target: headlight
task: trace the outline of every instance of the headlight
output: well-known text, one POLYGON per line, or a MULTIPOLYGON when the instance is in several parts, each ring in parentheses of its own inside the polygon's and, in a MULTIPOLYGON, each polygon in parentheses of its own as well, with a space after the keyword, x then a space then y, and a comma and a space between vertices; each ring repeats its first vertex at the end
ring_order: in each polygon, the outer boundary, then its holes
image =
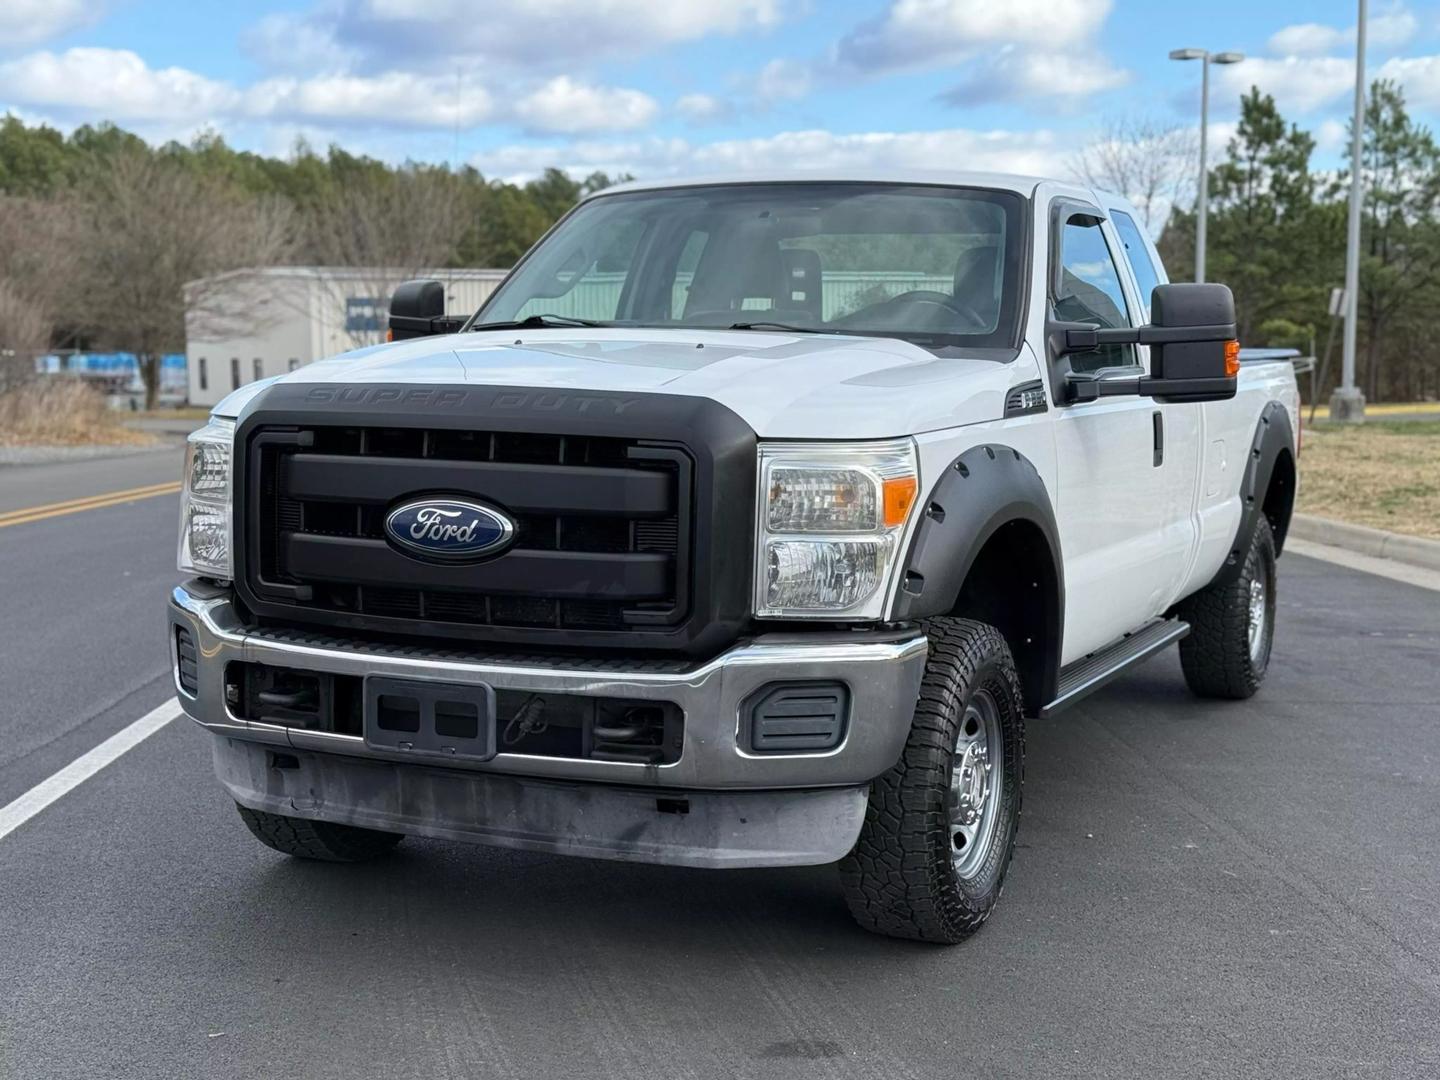
POLYGON ((228 580, 233 577, 231 500, 232 452, 235 425, 233 420, 213 418, 205 426, 190 435, 187 442, 181 509, 178 567, 182 571, 228 580))
POLYGON ((915 445, 909 439, 867 444, 761 444, 759 464, 760 502, 755 608, 757 617, 880 619, 902 534, 919 490, 915 445))

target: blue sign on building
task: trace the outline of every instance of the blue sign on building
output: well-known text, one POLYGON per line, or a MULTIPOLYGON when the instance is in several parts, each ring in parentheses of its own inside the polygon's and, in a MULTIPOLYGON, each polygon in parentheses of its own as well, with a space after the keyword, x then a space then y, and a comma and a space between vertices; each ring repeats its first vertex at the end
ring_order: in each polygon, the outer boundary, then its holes
POLYGON ((381 331, 388 324, 388 308, 386 298, 360 297, 347 297, 346 302, 345 331, 350 332, 381 331))
MULTIPOLYGON (((36 358, 36 372, 44 374, 70 374, 84 377, 139 381, 139 365, 135 354, 127 352, 111 353, 78 353, 42 355, 36 358)), ((183 353, 171 353, 161 357, 161 388, 183 390, 187 387, 186 358, 183 353)))

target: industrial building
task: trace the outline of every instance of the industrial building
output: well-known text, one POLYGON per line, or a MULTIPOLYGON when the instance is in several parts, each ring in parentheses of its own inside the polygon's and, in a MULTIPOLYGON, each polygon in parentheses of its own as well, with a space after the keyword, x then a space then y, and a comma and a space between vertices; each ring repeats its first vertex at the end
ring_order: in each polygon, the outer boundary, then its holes
POLYGON ((468 314, 476 310, 508 272, 503 270, 464 269, 401 271, 384 269, 289 266, 243 269, 189 283, 186 287, 186 370, 189 403, 209 406, 248 382, 294 370, 313 361, 384 340, 390 294, 401 281, 418 277, 434 278, 447 284, 447 313, 468 314))

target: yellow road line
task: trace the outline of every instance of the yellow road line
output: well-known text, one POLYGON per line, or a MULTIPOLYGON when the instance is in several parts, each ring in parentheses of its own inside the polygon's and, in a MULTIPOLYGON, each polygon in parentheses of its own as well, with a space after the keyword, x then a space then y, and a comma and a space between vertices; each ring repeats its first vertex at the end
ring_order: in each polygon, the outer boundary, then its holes
POLYGON ((151 492, 168 491, 176 486, 176 482, 169 481, 135 488, 98 494, 54 503, 38 505, 0 513, 0 520, 86 504, 97 501, 127 495, 143 495, 151 492))
POLYGON ((77 499, 25 508, 0 515, 0 528, 43 520, 87 510, 103 508, 127 502, 176 493, 180 490, 180 482, 168 482, 77 499))

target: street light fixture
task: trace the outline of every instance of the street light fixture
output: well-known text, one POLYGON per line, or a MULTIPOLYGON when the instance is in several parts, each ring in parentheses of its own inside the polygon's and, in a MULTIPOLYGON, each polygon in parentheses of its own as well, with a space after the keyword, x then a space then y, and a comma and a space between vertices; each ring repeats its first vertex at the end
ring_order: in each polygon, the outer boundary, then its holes
POLYGON ((1212 63, 1225 65, 1237 63, 1244 59, 1244 54, 1234 51, 1211 53, 1205 49, 1188 48, 1174 50, 1169 53, 1169 59, 1178 61, 1200 60, 1202 68, 1201 116, 1200 127, 1200 161, 1196 232, 1195 275, 1196 282, 1205 282, 1206 233, 1208 208, 1208 175, 1207 162, 1209 67, 1212 63))

